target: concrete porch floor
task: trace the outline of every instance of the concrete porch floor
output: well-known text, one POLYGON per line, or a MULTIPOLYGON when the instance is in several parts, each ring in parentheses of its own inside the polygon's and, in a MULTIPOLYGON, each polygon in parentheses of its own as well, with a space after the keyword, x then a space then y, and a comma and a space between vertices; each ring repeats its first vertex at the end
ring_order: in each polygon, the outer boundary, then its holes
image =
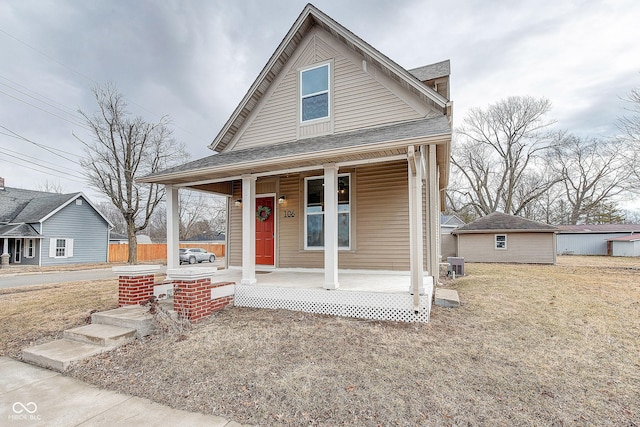
MULTIPOLYGON (((378 271, 368 270, 364 271, 341 270, 338 276, 339 286, 338 291, 376 292, 385 293, 409 293, 410 283, 409 272, 399 271, 378 271)), ((257 283, 252 286, 308 289, 323 289, 324 283, 324 275, 322 271, 304 271, 284 269, 255 271, 257 283)), ((227 270, 219 270, 212 278, 213 282, 229 281, 239 284, 243 273, 238 269, 231 268, 227 270)))

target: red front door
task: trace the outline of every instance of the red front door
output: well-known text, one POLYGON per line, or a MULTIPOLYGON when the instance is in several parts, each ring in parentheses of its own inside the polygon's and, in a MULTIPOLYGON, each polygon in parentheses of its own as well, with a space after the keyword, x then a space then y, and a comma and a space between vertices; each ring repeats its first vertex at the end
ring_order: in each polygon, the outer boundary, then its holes
POLYGON ((275 216, 274 197, 262 197, 256 199, 256 265, 274 265, 274 220, 275 216))

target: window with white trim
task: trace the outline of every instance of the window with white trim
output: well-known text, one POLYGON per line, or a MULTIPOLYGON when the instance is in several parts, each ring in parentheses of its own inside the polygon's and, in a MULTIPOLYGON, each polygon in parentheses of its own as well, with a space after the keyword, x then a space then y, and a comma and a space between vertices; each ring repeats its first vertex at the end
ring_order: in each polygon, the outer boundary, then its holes
POLYGON ((34 258, 35 256, 35 239, 27 239, 26 242, 24 250, 24 254, 25 258, 34 258))
POLYGON ((507 248, 507 235, 500 234, 496 234, 495 237, 495 249, 498 250, 506 250, 507 248))
MULTIPOLYGON (((324 249, 324 177, 310 177, 305 179, 305 225, 304 229, 305 249, 324 249)), ((340 174, 338 177, 338 243, 339 249, 346 250, 350 249, 351 210, 350 193, 350 174, 340 174)))
POLYGON ((304 70, 300 72, 300 120, 302 123, 314 120, 324 119, 330 117, 330 64, 326 64, 304 70))
POLYGON ((73 257, 73 239, 65 238, 51 238, 50 241, 49 253, 49 257, 54 258, 68 258, 73 257))

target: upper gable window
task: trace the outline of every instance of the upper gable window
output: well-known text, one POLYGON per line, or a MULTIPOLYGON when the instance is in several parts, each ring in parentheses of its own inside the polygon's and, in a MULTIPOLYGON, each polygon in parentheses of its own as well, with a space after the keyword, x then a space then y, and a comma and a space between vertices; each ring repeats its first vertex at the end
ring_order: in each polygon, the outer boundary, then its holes
POLYGON ((329 81, 330 65, 327 64, 301 71, 300 75, 301 113, 301 122, 305 122, 329 117, 329 81))

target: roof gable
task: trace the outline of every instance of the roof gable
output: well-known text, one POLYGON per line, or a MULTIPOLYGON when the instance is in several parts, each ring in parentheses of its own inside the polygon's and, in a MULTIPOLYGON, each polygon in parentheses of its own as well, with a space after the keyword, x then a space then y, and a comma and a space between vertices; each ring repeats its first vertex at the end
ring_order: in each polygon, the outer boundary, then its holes
POLYGON ((0 223, 13 223, 17 224, 22 223, 28 224, 41 222, 46 220, 73 201, 81 197, 103 218, 106 223, 112 226, 110 222, 90 201, 83 193, 75 193, 61 194, 5 187, 5 190, 0 191, 0 223))
POLYGON ((556 227, 546 224, 526 219, 518 216, 505 214, 500 212, 494 212, 486 216, 480 218, 453 231, 454 234, 475 233, 488 233, 504 231, 515 232, 553 232, 558 231, 556 227))
POLYGON ((76 194, 52 194, 42 197, 38 197, 31 200, 18 215, 14 218, 14 222, 29 223, 34 223, 42 221, 56 211, 62 206, 65 205, 76 197, 76 194))
POLYGON ((441 77, 450 76, 450 60, 446 60, 437 63, 431 64, 416 68, 408 70, 410 73, 421 81, 425 81, 435 79, 441 77))
POLYGON ((429 117, 443 116, 442 112, 424 103, 413 94, 384 75, 371 65, 363 65, 363 57, 354 52, 332 35, 315 26, 306 36, 279 75, 275 79, 226 147, 224 152, 262 145, 269 145, 323 135, 340 133, 429 117), (299 122, 299 86, 300 70, 319 65, 329 66, 330 96, 330 115, 328 120, 307 124, 299 122))
POLYGON ((224 151, 234 138, 237 132, 244 126, 246 121, 276 79, 287 65, 290 59, 306 36, 315 27, 321 28, 364 58, 368 62, 372 64, 385 75, 432 107, 446 113, 449 103, 447 99, 425 85, 417 78, 328 16, 311 4, 307 4, 300 15, 247 92, 238 106, 209 147, 213 150, 220 152, 224 151))
POLYGON ((22 223, 23 224, 12 224, 8 225, 0 226, 0 238, 40 238, 39 234, 31 225, 22 223))

